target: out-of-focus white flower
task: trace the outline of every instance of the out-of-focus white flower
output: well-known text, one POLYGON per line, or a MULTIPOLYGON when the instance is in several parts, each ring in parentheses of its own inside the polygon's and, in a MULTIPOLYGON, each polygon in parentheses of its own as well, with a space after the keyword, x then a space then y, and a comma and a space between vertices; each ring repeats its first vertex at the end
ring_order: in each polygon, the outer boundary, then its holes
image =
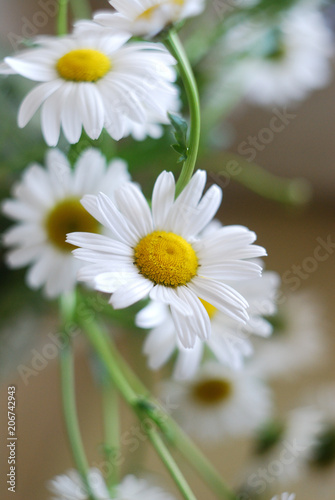
MULTIPOLYGON (((158 33, 168 25, 186 18, 198 15, 204 10, 205 4, 205 0, 109 0, 109 4, 116 9, 117 13, 107 12, 97 13, 94 17, 95 22, 100 24, 108 29, 111 33, 120 32, 128 32, 134 35, 152 37, 158 33)), ((83 22, 77 24, 77 28, 90 29, 94 29, 93 23, 83 22)))
POLYGON ((78 143, 83 127, 90 139, 98 139, 104 127, 115 141, 129 134, 144 136, 152 126, 169 123, 168 112, 175 111, 178 104, 178 91, 173 83, 177 77, 174 68, 175 61, 162 44, 145 42, 132 43, 124 45, 129 37, 122 34, 108 35, 98 26, 101 32, 91 35, 80 33, 64 37, 41 37, 37 39, 38 47, 24 51, 12 57, 7 57, 0 67, 0 73, 19 74, 33 81, 42 82, 29 92, 20 106, 18 121, 19 127, 24 127, 41 105, 41 124, 44 137, 48 145, 54 146, 58 143, 61 127, 67 140, 71 143, 78 143))
POLYGON ((154 370, 159 369, 170 357, 177 348, 178 354, 174 372, 175 377, 179 379, 193 377, 202 359, 205 348, 209 348, 218 361, 235 369, 239 369, 243 366, 244 357, 249 355, 253 352, 252 345, 249 339, 250 335, 254 334, 266 337, 270 335, 273 327, 261 316, 274 314, 276 309, 275 298, 280 279, 276 273, 267 271, 261 277, 241 282, 234 286, 246 299, 249 304, 249 319, 245 325, 241 325, 206 302, 202 301, 211 321, 211 337, 205 342, 198 339, 192 349, 185 349, 178 339, 172 317, 168 307, 158 303, 151 303, 138 313, 136 319, 137 326, 144 328, 152 328, 144 344, 144 352, 148 357, 149 367, 154 370))
POLYGON ((255 342, 255 354, 251 360, 252 369, 268 378, 281 377, 290 377, 294 374, 304 370, 308 370, 323 362, 326 354, 324 332, 322 321, 323 316, 320 301, 316 295, 309 292, 296 292, 287 296, 287 301, 279 308, 278 319, 278 324, 274 326, 274 332, 268 342, 255 342))
POLYGON ((236 64, 230 70, 230 80, 235 81, 248 100, 264 106, 275 105, 285 105, 304 99, 308 93, 315 89, 322 88, 329 83, 331 75, 330 57, 334 54, 332 32, 326 24, 321 12, 309 5, 299 5, 276 18, 276 23, 268 25, 246 22, 231 30, 223 40, 223 53, 225 57, 234 57, 238 54, 242 55, 236 59, 236 64))
POLYGON ((110 302, 115 309, 122 309, 147 297, 170 306, 173 319, 180 341, 186 347, 193 347, 197 337, 208 339, 211 331, 209 316, 199 298, 208 301, 225 314, 242 323, 247 320, 247 302, 242 295, 226 283, 255 277, 261 275, 261 267, 249 259, 266 254, 264 248, 252 244, 257 236, 243 226, 225 226, 208 236, 197 237, 214 217, 221 202, 222 190, 215 184, 202 196, 206 181, 206 172, 198 170, 180 195, 175 200, 175 181, 172 173, 162 172, 154 185, 151 209, 139 188, 130 182, 115 194, 116 204, 104 195, 83 197, 82 203, 88 212, 112 231, 115 239, 101 240, 98 235, 82 232, 69 234, 67 241, 79 247, 73 252, 78 258, 90 263, 79 271, 79 279, 93 283, 96 289, 111 294, 110 302))
POLYGON ((172 414, 186 431, 203 441, 212 443, 217 442, 226 436, 244 436, 249 435, 263 423, 269 416, 271 409, 271 398, 268 388, 264 386, 262 382, 251 376, 243 370, 237 372, 213 362, 207 362, 192 380, 178 382, 174 381, 166 382, 163 386, 161 395, 163 400, 169 401, 174 409, 172 414))
POLYGON ((295 500, 296 497, 295 494, 291 494, 287 492, 286 492, 279 495, 274 496, 271 500, 295 500))
MULTIPOLYGON (((92 491, 96 500, 136 500, 174 500, 174 497, 159 487, 151 485, 144 479, 139 479, 132 475, 126 476, 116 488, 116 494, 112 497, 108 491, 105 481, 100 471, 95 468, 91 468, 88 473, 88 481, 92 491)), ((79 473, 75 470, 69 470, 67 474, 56 476, 53 480, 49 481, 48 486, 49 490, 53 493, 53 500, 88 500, 89 497, 79 473)))
POLYGON ((319 411, 311 407, 305 407, 296 409, 290 412, 282 424, 279 432, 274 442, 264 448, 261 443, 258 454, 248 471, 248 475, 254 474, 262 470, 268 471, 271 478, 271 484, 285 484, 297 481, 306 471, 321 428, 321 416, 319 411))
MULTIPOLYGON (((18 268, 30 265, 27 277, 27 284, 34 289, 44 286, 44 291, 49 298, 53 298, 65 292, 71 291, 76 283, 76 274, 81 264, 72 255, 73 246, 65 242, 66 234, 73 229, 101 232, 101 225, 80 205, 80 200, 85 194, 103 191, 113 197, 115 190, 130 179, 126 164, 123 160, 115 159, 107 165, 106 160, 99 151, 89 148, 81 155, 72 171, 66 156, 58 150, 49 150, 46 159, 46 169, 36 164, 29 167, 23 175, 23 179, 13 188, 14 199, 6 200, 3 204, 3 212, 9 217, 15 220, 17 224, 5 232, 3 239, 6 246, 12 247, 7 256, 9 267, 18 268)), ((101 234, 97 238, 104 238, 101 234)))

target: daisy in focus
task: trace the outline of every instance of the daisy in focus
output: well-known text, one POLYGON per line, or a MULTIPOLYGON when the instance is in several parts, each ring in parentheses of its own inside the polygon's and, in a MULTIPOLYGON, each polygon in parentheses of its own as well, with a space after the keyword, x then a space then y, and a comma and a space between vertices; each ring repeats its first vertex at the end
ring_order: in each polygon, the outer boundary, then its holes
POLYGON ((80 232, 68 235, 68 242, 80 248, 74 250, 74 255, 90 264, 81 269, 78 276, 80 280, 91 283, 97 290, 111 294, 110 303, 115 309, 125 308, 149 296, 153 300, 169 305, 178 336, 184 347, 193 347, 198 337, 204 340, 209 338, 211 329, 210 319, 201 299, 208 302, 228 316, 240 322, 246 322, 248 318, 246 298, 225 282, 258 277, 261 273, 261 266, 249 260, 266 254, 264 248, 254 245, 256 234, 241 226, 226 226, 205 237, 198 236, 213 218, 221 203, 222 190, 214 184, 202 198, 206 182, 206 172, 198 170, 175 201, 175 181, 172 174, 164 171, 156 180, 153 191, 151 209, 139 188, 130 182, 115 193, 115 203, 105 194, 84 197, 82 203, 88 212, 111 231, 115 238, 103 240, 95 234, 80 232), (187 316, 193 316, 194 322, 184 321, 187 316))
POLYGON ((23 179, 13 189, 14 199, 5 200, 2 206, 3 211, 7 217, 15 220, 18 223, 4 233, 3 240, 5 245, 11 248, 7 255, 7 263, 12 269, 31 265, 26 278, 29 287, 37 289, 43 286, 46 297, 53 298, 65 292, 72 291, 76 284, 76 274, 81 264, 72 255, 73 246, 65 242, 66 234, 73 230, 90 231, 96 233, 101 233, 101 225, 80 205, 80 200, 86 193, 96 193, 102 190, 111 196, 124 183, 131 179, 124 160, 114 160, 107 165, 106 160, 97 149, 88 149, 81 155, 72 171, 66 156, 57 149, 48 151, 46 158, 46 169, 37 164, 30 166, 23 175, 23 179))
MULTIPOLYGON (((136 315, 136 325, 143 328, 152 328, 144 344, 144 352, 147 356, 149 367, 154 370, 159 369, 172 355, 177 348, 178 354, 174 370, 174 376, 178 379, 193 377, 197 370, 206 350, 210 350, 220 363, 227 365, 234 369, 242 369, 244 358, 253 352, 253 348, 249 338, 253 333, 262 337, 268 337, 272 332, 272 325, 261 316, 274 314, 276 310, 275 300, 280 280, 278 275, 273 272, 266 271, 262 277, 236 283, 234 288, 245 297, 249 304, 249 320, 243 325, 229 317, 210 304, 202 300, 211 322, 211 336, 207 341, 203 342, 198 338, 192 350, 184 348, 179 339, 168 307, 160 303, 152 302, 136 315)), ((188 316, 184 321, 193 321, 188 316)))
MULTIPOLYGON (((174 500, 173 496, 157 486, 150 485, 145 479, 139 479, 132 475, 126 476, 116 488, 116 494, 112 497, 108 490, 101 472, 97 469, 91 468, 88 474, 88 482, 96 500, 112 500, 112 498, 116 500, 130 499, 143 500, 174 500)), ((88 500, 89 497, 82 480, 78 472, 74 470, 70 470, 67 474, 57 476, 48 483, 48 488, 53 494, 53 500, 88 500)))
MULTIPOLYGON (((97 13, 94 17, 95 21, 113 32, 125 31, 137 36, 153 37, 167 26, 172 23, 180 21, 186 18, 198 15, 204 10, 205 4, 205 0, 109 0, 110 5, 118 12, 114 13, 106 12, 97 13)), ((89 24, 84 22, 83 26, 89 24)))
POLYGON ((79 142, 83 127, 90 139, 98 139, 104 127, 113 139, 118 140, 136 130, 135 134, 145 135, 149 129, 159 124, 169 124, 167 112, 176 110, 178 93, 173 83, 177 77, 174 68, 175 61, 162 44, 143 42, 125 44, 129 36, 121 34, 113 36, 97 32, 95 35, 79 34, 63 37, 40 37, 36 40, 38 47, 23 51, 15 56, 5 58, 5 62, 0 67, 0 74, 19 74, 31 80, 40 82, 24 99, 19 109, 18 120, 19 127, 24 128, 41 105, 41 124, 43 136, 49 146, 55 146, 58 142, 61 128, 69 144, 79 142))
POLYGON ((245 371, 235 371, 213 362, 207 362, 192 380, 180 382, 166 382, 163 387, 161 397, 163 401, 168 401, 174 409, 173 415, 183 428, 190 434, 205 442, 214 443, 226 436, 248 436, 269 418, 272 405, 271 396, 267 387, 259 380, 252 377, 245 371))
MULTIPOLYGON (((330 58, 333 54, 333 36, 321 12, 316 7, 300 5, 284 13, 275 23, 268 25, 247 22, 232 29, 224 39, 219 49, 224 56, 229 58, 239 53, 244 57, 237 59, 236 69, 230 68, 230 80, 235 80, 248 100, 262 106, 283 105, 304 99, 310 91, 324 87, 330 82, 331 74, 330 58)), ((222 78, 226 79, 225 72, 222 78)))

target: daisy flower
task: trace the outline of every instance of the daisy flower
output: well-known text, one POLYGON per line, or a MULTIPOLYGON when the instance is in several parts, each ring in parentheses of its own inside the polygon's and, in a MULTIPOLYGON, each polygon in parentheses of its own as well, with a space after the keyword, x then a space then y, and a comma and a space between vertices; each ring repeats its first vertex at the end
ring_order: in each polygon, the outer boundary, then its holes
POLYGON ((125 31, 137 36, 153 37, 168 25, 186 18, 198 15, 204 10, 205 4, 205 0, 110 0, 109 2, 113 8, 118 12, 114 13, 106 12, 97 13, 94 17, 95 21, 113 32, 125 31))
POLYGON ((207 362, 192 380, 176 382, 166 382, 162 389, 161 399, 172 403, 174 417, 187 432, 203 441, 215 443, 221 438, 228 436, 244 436, 249 435, 263 423, 269 416, 272 405, 269 390, 257 379, 252 377, 245 371, 235 371, 213 362, 207 362))
MULTIPOLYGON (((177 348, 178 355, 174 371, 174 376, 179 379, 193 377, 202 359, 206 347, 212 352, 219 362, 228 365, 234 369, 240 369, 243 365, 244 357, 254 352, 249 338, 252 333, 267 338, 272 332, 272 327, 269 322, 263 319, 262 315, 274 314, 276 309, 275 304, 276 293, 279 285, 279 276, 275 273, 266 271, 262 277, 235 284, 235 288, 245 297, 249 304, 249 319, 246 325, 242 325, 229 317, 207 302, 201 301, 205 308, 211 321, 211 336, 205 343, 198 339, 192 349, 185 349, 178 338, 171 314, 168 307, 160 303, 152 302, 136 315, 136 325, 143 328, 153 328, 146 340, 144 346, 144 352, 147 356, 149 367, 154 370, 159 369, 171 356, 177 348)), ((185 318, 186 321, 192 321, 192 318, 185 318)))
POLYGON ((116 204, 105 194, 84 197, 82 203, 88 212, 112 231, 114 239, 104 239, 91 233, 74 233, 69 235, 67 241, 80 248, 73 252, 78 258, 90 263, 79 272, 79 280, 91 282, 96 289, 111 294, 110 303, 115 309, 125 308, 146 297, 169 305, 179 338, 185 347, 193 347, 197 336, 204 340, 210 336, 210 319, 200 298, 209 302, 223 313, 243 323, 249 318, 246 311, 248 304, 244 297, 225 281, 246 279, 261 275, 261 266, 247 260, 265 254, 264 248, 252 244, 256 238, 256 234, 241 226, 227 226, 205 237, 197 237, 214 216, 221 202, 222 190, 215 184, 202 196, 206 181, 206 172, 198 170, 175 201, 175 181, 172 173, 162 172, 156 181, 153 192, 151 211, 143 194, 136 185, 129 183, 115 193, 116 204), (185 316, 194 316, 196 328, 185 320, 185 316))
POLYGON ((46 157, 46 169, 37 164, 31 166, 24 172, 22 180, 13 188, 14 199, 6 200, 3 204, 3 212, 18 223, 4 234, 3 239, 6 246, 12 247, 7 256, 7 262, 11 268, 19 268, 27 265, 31 266, 27 274, 27 283, 31 288, 36 289, 44 286, 44 291, 49 298, 53 298, 74 288, 79 264, 72 254, 73 247, 65 242, 66 234, 73 229, 101 233, 100 224, 80 205, 80 200, 84 194, 98 192, 102 190, 112 196, 115 190, 130 179, 125 161, 117 159, 107 165, 104 157, 96 149, 88 149, 81 155, 72 171, 66 156, 58 150, 49 150, 46 157))
POLYGON ((247 22, 234 28, 223 40, 223 54, 228 57, 239 52, 244 56, 243 60, 239 59, 235 69, 231 68, 232 79, 238 81, 246 98, 250 101, 263 106, 278 105, 283 105, 304 99, 310 91, 324 87, 330 82, 331 72, 330 59, 333 53, 333 36, 323 17, 321 12, 309 5, 305 6, 300 5, 284 13, 276 22, 267 26, 247 22))
MULTIPOLYGON (((88 481, 96 500, 120 500, 127 499, 134 500, 174 500, 173 496, 169 494, 159 487, 151 485, 144 479, 139 479, 132 475, 126 475, 116 489, 116 494, 112 497, 109 493, 103 477, 100 471, 95 468, 91 468, 88 473, 88 481)), ((57 476, 48 483, 48 488, 54 496, 51 498, 54 500, 88 500, 88 495, 86 491, 82 480, 78 472, 74 470, 70 470, 66 474, 57 476)))
POLYGON ((269 378, 288 377, 313 368, 324 362, 326 354, 325 345, 322 307, 318 296, 309 292, 294 293, 287 296, 285 303, 280 307, 277 315, 271 318, 275 329, 271 338, 267 343, 255 341, 255 355, 251 361, 253 370, 269 378))
POLYGON ((113 36, 102 33, 93 35, 79 34, 59 38, 49 37, 41 37, 37 39, 38 47, 24 51, 15 56, 5 58, 5 63, 0 66, 0 73, 16 73, 34 81, 42 82, 29 92, 21 104, 18 116, 19 127, 24 127, 41 105, 41 124, 44 137, 48 145, 54 146, 58 143, 61 127, 69 143, 78 143, 83 127, 90 139, 98 139, 104 127, 114 140, 118 140, 130 133, 134 127, 148 127, 152 125, 169 123, 167 113, 176 107, 177 90, 173 83, 176 77, 174 67, 175 61, 163 45, 146 42, 133 43, 124 45, 129 36, 119 34, 113 36))

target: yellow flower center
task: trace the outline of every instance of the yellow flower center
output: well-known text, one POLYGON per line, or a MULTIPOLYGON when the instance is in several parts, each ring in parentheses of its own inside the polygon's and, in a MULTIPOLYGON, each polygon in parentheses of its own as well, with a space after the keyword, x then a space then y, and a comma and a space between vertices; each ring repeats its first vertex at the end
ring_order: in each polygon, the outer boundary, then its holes
POLYGON ((78 199, 74 198, 61 200, 49 213, 45 221, 45 225, 49 241, 62 251, 69 252, 73 250, 74 246, 66 242, 66 234, 73 232, 88 232, 99 233, 99 224, 84 208, 78 199))
POLYGON ((216 314, 217 310, 218 309, 206 301, 200 298, 201 299, 199 299, 205 308, 207 312, 210 319, 212 319, 215 314, 216 314))
POLYGON ((182 237, 171 232, 159 231, 156 231, 146 236, 139 242, 135 248, 135 263, 143 276, 155 283, 171 287, 175 287, 187 284, 196 274, 198 266, 198 260, 195 252, 191 245, 182 237))
POLYGON ((137 17, 137 20, 143 20, 147 21, 150 20, 158 8, 159 9, 164 3, 167 4, 171 3, 170 4, 182 7, 184 3, 184 0, 168 0, 165 2, 161 2, 147 9, 137 17))
POLYGON ((95 82, 107 74, 110 70, 112 65, 110 59, 103 53, 99 51, 91 49, 77 49, 69 52, 59 59, 57 63, 56 68, 61 77, 67 80, 79 82, 95 82))
POLYGON ((193 386, 193 396, 197 402, 206 405, 214 405, 220 403, 229 398, 232 392, 232 387, 231 383, 227 380, 221 379, 217 379, 213 378, 202 381, 198 383, 193 386))

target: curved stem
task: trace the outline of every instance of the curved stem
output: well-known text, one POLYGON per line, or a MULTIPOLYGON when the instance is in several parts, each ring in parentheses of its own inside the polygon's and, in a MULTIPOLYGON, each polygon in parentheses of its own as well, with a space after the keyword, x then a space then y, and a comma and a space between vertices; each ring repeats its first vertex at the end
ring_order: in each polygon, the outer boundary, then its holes
POLYGON ((188 183, 193 174, 197 158, 200 140, 201 117, 200 116, 200 104, 197 86, 192 69, 187 56, 176 32, 172 29, 164 42, 167 48, 177 61, 179 70, 186 92, 190 109, 190 131, 188 145, 188 156, 184 164, 180 175, 176 185, 176 197, 179 195, 188 183))
POLYGON ((142 426, 160 458, 165 465, 183 496, 187 500, 197 500, 190 488, 173 458, 156 430, 153 426, 153 421, 146 410, 139 404, 141 399, 130 385, 119 366, 118 357, 114 357, 104 331, 99 325, 92 321, 81 321, 81 325, 87 337, 98 355, 105 365, 106 369, 117 388, 125 400, 134 411, 143 425, 142 426))
POLYGON ((68 28, 68 0, 59 0, 58 4, 59 4, 58 10, 57 23, 57 32, 58 36, 61 36, 67 34, 68 28))

